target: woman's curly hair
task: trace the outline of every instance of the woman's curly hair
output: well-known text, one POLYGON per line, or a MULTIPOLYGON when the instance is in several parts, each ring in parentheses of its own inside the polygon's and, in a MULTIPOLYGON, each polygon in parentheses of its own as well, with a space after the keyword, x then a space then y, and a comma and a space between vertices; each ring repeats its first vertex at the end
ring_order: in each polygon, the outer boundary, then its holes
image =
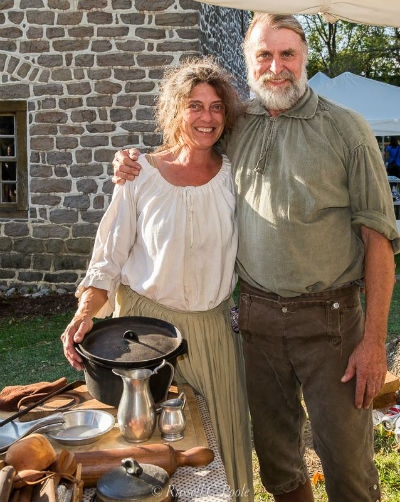
POLYGON ((243 111, 243 106, 235 89, 231 83, 233 77, 216 63, 211 57, 190 59, 180 66, 167 71, 160 84, 160 93, 157 101, 156 112, 156 119, 158 128, 163 134, 163 145, 159 148, 162 150, 171 148, 179 143, 181 118, 180 113, 195 86, 201 83, 206 83, 213 87, 225 106, 225 126, 224 131, 229 130, 233 127, 238 117, 243 111))

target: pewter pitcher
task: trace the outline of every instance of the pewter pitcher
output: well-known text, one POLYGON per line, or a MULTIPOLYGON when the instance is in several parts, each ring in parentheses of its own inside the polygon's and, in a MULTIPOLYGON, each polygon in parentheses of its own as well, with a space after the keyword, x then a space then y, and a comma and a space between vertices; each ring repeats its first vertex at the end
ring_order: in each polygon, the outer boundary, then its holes
POLYGON ((160 430, 162 439, 166 441, 176 441, 182 439, 184 436, 184 432, 186 425, 185 415, 183 409, 186 403, 186 395, 182 392, 177 398, 168 400, 161 403, 161 413, 159 419, 159 430, 160 430))
POLYGON ((112 369, 113 373, 121 377, 123 381, 123 390, 121 399, 119 404, 117 417, 121 434, 128 442, 142 442, 148 440, 154 432, 156 421, 156 415, 155 404, 149 386, 149 381, 152 375, 156 374, 160 369, 166 365, 170 366, 171 375, 167 391, 167 393, 174 375, 174 367, 164 359, 161 364, 153 370, 147 369, 132 369, 128 370, 118 369, 112 369))

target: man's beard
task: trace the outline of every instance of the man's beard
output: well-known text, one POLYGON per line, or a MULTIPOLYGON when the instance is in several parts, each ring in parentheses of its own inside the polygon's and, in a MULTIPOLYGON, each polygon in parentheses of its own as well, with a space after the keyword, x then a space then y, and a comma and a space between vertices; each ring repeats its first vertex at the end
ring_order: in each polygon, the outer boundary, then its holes
POLYGON ((296 80, 294 74, 288 70, 284 70, 278 75, 273 74, 272 72, 268 71, 262 74, 257 81, 253 75, 251 69, 248 70, 248 83, 252 91, 267 109, 282 111, 292 108, 300 99, 304 94, 306 90, 308 81, 306 67, 304 64, 301 74, 300 79, 296 80), (267 83, 272 80, 285 80, 290 82, 284 86, 278 87, 267 86, 267 83))

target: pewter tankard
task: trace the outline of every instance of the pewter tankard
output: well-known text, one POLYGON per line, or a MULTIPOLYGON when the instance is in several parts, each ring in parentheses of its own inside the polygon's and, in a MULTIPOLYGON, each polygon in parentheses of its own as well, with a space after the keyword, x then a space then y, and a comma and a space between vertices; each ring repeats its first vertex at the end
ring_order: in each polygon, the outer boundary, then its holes
POLYGON ((159 430, 160 430, 162 439, 166 441, 176 441, 182 439, 184 436, 183 432, 186 426, 186 421, 183 409, 186 403, 186 395, 182 392, 177 398, 168 400, 161 403, 161 413, 159 419, 159 430))
POLYGON ((156 421, 156 413, 154 401, 149 386, 150 377, 155 374, 165 365, 169 365, 171 369, 171 376, 168 389, 174 375, 174 367, 164 359, 161 364, 153 370, 147 369, 132 369, 128 370, 118 369, 112 369, 113 373, 121 377, 123 381, 123 393, 119 404, 117 418, 121 434, 128 442, 142 442, 148 440, 154 432, 156 421))

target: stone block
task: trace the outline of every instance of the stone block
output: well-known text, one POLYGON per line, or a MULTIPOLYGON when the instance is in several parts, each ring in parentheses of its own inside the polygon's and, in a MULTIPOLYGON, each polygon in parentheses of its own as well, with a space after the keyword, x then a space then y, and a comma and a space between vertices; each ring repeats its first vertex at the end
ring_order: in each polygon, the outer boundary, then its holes
POLYGON ((91 135, 87 135, 85 136, 81 136, 80 138, 80 142, 81 146, 85 147, 89 147, 106 146, 109 144, 109 138, 106 136, 91 135))
POLYGON ((90 38, 94 36, 94 28, 90 26, 76 26, 78 27, 69 28, 68 31, 68 35, 72 38, 85 38, 89 37, 90 38))
POLYGON ((102 164, 94 164, 76 165, 72 165, 70 169, 70 173, 72 177, 77 178, 82 178, 83 176, 96 177, 102 175, 104 170, 102 164))
POLYGON ((0 51, 13 52, 15 52, 17 48, 17 47, 16 43, 12 41, 7 40, 5 41, 0 41, 0 51))
POLYGON ((147 0, 136 0, 135 2, 135 6, 138 11, 158 11, 165 10, 169 7, 174 4, 174 0, 152 0, 150 4, 147 0))
POLYGON ((61 52, 82 51, 86 50, 89 46, 89 40, 78 40, 70 39, 68 40, 57 40, 53 41, 52 46, 53 44, 53 50, 61 52))
POLYGON ((89 97, 86 100, 86 102, 87 106, 99 108, 104 107, 110 107, 112 106, 112 102, 113 100, 111 95, 101 95, 103 96, 99 96, 89 97))
MULTIPOLYGON (((3 100, 10 99, 10 100, 17 99, 22 99, 30 97, 30 93, 29 84, 24 84, 15 83, 11 84, 2 84, 0 87, 0 99, 5 99, 3 100)), ((1 51, 1 46, 0 49, 1 51)))
POLYGON ((173 60, 173 56, 167 55, 159 55, 153 54, 151 55, 138 55, 137 58, 138 65, 143 67, 164 66, 168 66, 173 60))
POLYGON ((132 95, 120 95, 122 96, 118 96, 116 102, 116 106, 127 107, 132 108, 136 104, 137 98, 136 96, 132 95))
POLYGON ((68 193, 71 191, 72 181, 65 179, 33 179, 30 183, 30 189, 31 193, 68 193))
POLYGON ((118 148, 124 148, 135 145, 138 145, 139 141, 139 136, 132 133, 129 134, 121 135, 114 136, 111 138, 112 146, 118 148))
POLYGON ((91 91, 91 84, 88 82, 77 82, 79 83, 75 83, 67 84, 67 90, 69 95, 85 95, 90 93, 91 91))
POLYGON ((126 86, 125 87, 125 92, 129 92, 127 93, 134 92, 147 92, 153 90, 155 87, 155 83, 151 81, 138 81, 136 82, 127 82, 126 86))
POLYGON ((36 85, 33 87, 33 91, 35 96, 52 95, 62 95, 63 93, 63 88, 61 84, 45 84, 41 85, 36 85))
MULTIPOLYGON (((26 12, 27 20, 30 25, 54 25, 55 13, 51 11, 41 11, 39 16, 37 10, 30 10, 26 12)), ((30 6, 31 0, 25 0, 30 6)))
POLYGON ((60 178, 65 178, 68 174, 67 168, 63 166, 57 165, 54 168, 54 173, 56 177, 60 178))
POLYGON ((103 209, 104 207, 104 197, 103 195, 99 195, 93 198, 93 209, 103 209))
POLYGON ((50 70, 48 69, 42 69, 39 76, 37 80, 40 82, 48 82, 48 81, 50 77, 50 70))
POLYGON ((93 158, 92 157, 92 150, 90 149, 85 150, 81 149, 81 150, 76 151, 76 162, 81 163, 88 163, 92 162, 93 158))
POLYGON ((121 66, 128 66, 132 67, 136 66, 134 54, 125 54, 115 53, 113 54, 107 54, 97 55, 97 64, 102 67, 106 66, 110 67, 121 66))
POLYGON ((60 25, 66 25, 71 26, 80 24, 82 20, 83 14, 83 13, 78 11, 76 12, 72 12, 58 13, 57 18, 57 24, 60 25))
POLYGON ((54 206, 58 205, 61 201, 61 197, 53 195, 32 195, 31 198, 31 203, 34 204, 42 205, 47 206, 54 206))
POLYGON ((145 146, 149 146, 153 147, 158 146, 162 144, 162 135, 160 134, 152 134, 144 133, 143 136, 143 142, 145 146))
POLYGON ((112 0, 112 6, 113 10, 118 9, 131 9, 132 7, 132 1, 130 0, 112 0))
POLYGON ((52 167, 47 165, 40 165, 31 164, 30 169, 30 173, 31 177, 42 178, 48 178, 52 177, 53 174, 52 167))
POLYGON ((88 122, 92 122, 97 119, 96 118, 96 112, 93 110, 73 110, 71 113, 71 118, 72 122, 81 123, 88 122))
POLYGON ((38 239, 26 238, 16 239, 14 241, 13 250, 20 253, 41 253, 44 249, 43 240, 38 239))
POLYGON ((160 28, 142 28, 140 27, 135 30, 135 35, 140 38, 146 39, 147 40, 152 39, 156 40, 165 39, 166 37, 166 33, 164 29, 160 28))
POLYGON ((124 121, 129 120, 132 118, 132 114, 131 110, 124 108, 114 108, 110 110, 110 120, 114 122, 124 121))
MULTIPOLYGON (((91 253, 94 241, 92 238, 77 238, 75 239, 69 239, 65 241, 66 249, 70 252, 75 253, 79 253, 87 255, 91 253)), ((78 268, 84 268, 83 266, 78 268)))
POLYGON ((56 135, 57 133, 57 127, 53 125, 45 124, 42 124, 38 125, 32 125, 29 130, 30 136, 45 135, 56 135))
POLYGON ((77 183, 77 190, 80 192, 88 194, 89 193, 96 193, 97 191, 98 186, 96 181, 92 179, 84 178, 85 179, 78 180, 77 183))
POLYGON ((115 149, 97 149, 94 153, 94 160, 98 162, 112 162, 115 153, 115 149))
POLYGON ((59 225, 42 224, 44 225, 35 225, 33 228, 33 237, 38 238, 46 239, 53 238, 57 238, 64 239, 68 237, 69 233, 69 228, 59 225))
POLYGON ((40 9, 44 7, 43 2, 42 0, 21 0, 20 5, 20 9, 35 8, 40 9))
POLYGON ((88 74, 88 78, 92 80, 100 80, 107 79, 111 77, 111 69, 103 68, 99 69, 88 69, 87 74, 88 74))
POLYGON ((39 109, 43 109, 42 110, 46 109, 50 109, 52 110, 56 108, 56 99, 54 98, 49 98, 45 97, 47 98, 43 98, 39 101, 38 99, 37 104, 39 105, 39 109))
POLYGON ((0 71, 3 71, 7 57, 7 55, 5 54, 0 54, 0 71))
POLYGON ((116 42, 116 46, 119 50, 131 52, 140 52, 145 50, 145 43, 141 41, 133 40, 126 40, 128 41, 120 42, 116 42))
POLYGON ((18 222, 12 221, 13 222, 9 222, 4 225, 4 233, 6 236, 13 237, 24 237, 29 235, 29 228, 27 224, 25 223, 18 222))
POLYGON ((58 224, 70 224, 78 222, 78 212, 74 210, 70 209, 51 209, 49 218, 50 222, 58 224))
POLYGON ((50 39, 59 38, 64 38, 65 36, 65 29, 60 27, 49 27, 47 28, 46 29, 46 37, 50 39))
POLYGON ((63 164, 70 165, 72 162, 72 156, 71 152, 62 152, 54 151, 56 152, 51 152, 47 153, 47 162, 52 165, 56 165, 63 164))
POLYGON ((75 108, 79 107, 83 105, 83 102, 82 98, 78 97, 73 97, 75 98, 61 98, 58 103, 60 108, 63 110, 75 108))
POLYGON ((76 282, 78 278, 78 274, 77 273, 69 272, 66 272, 62 273, 46 273, 44 277, 44 282, 57 284, 66 283, 76 283, 76 282))
POLYGON ((59 125, 59 130, 60 134, 67 135, 69 134, 74 135, 79 135, 83 133, 84 132, 84 128, 81 126, 59 125))
POLYGON ((91 51, 94 52, 107 52, 111 50, 112 49, 112 45, 110 41, 106 40, 96 40, 91 42, 91 51))
POLYGON ((113 39, 121 37, 125 37, 128 35, 129 31, 129 27, 127 26, 116 26, 114 27, 98 27, 97 32, 97 36, 100 37, 104 37, 113 39))
MULTIPOLYGON (((9 21, 10 21, 15 24, 20 25, 22 22, 24 18, 24 12, 14 11, 10 11, 7 13, 8 17, 9 21)), ((1 14, 0 17, 5 21, 4 16, 4 14, 1 14)), ((4 3, 6 2, 2 2, 2 9, 4 9, 4 3)))
POLYGON ((128 131, 133 132, 154 132, 155 128, 156 127, 154 123, 146 123, 134 121, 131 122, 121 123, 121 128, 128 131))
POLYGON ((62 66, 63 64, 63 59, 62 55, 59 55, 48 54, 44 55, 39 56, 37 61, 40 66, 49 67, 47 68, 62 66))
POLYGON ((47 239, 45 242, 45 247, 47 252, 56 254, 57 253, 63 253, 65 249, 64 240, 58 239, 47 239))
POLYGON ((107 7, 107 0, 79 0, 78 5, 78 9, 81 10, 102 9, 107 7))
POLYGON ((73 149, 77 147, 78 145, 78 139, 74 137, 67 137, 60 136, 56 137, 56 148, 61 149, 73 149))
POLYGON ((35 118, 36 122, 39 123, 63 123, 67 122, 68 117, 66 113, 65 112, 57 111, 48 111, 44 112, 40 112, 36 113, 35 118))
POLYGON ((20 54, 21 53, 28 53, 30 54, 48 52, 50 49, 50 45, 48 41, 44 40, 31 40, 27 41, 21 41, 19 47, 20 54))
POLYGON ((82 221, 90 223, 99 223, 104 213, 104 211, 98 210, 89 210, 87 211, 82 211, 81 214, 82 221))
POLYGON ((40 162, 40 156, 39 152, 31 152, 30 157, 30 162, 32 163, 36 163, 40 162))
POLYGON ((56 10, 66 10, 70 9, 70 4, 69 0, 48 0, 48 7, 56 10))
POLYGON ((150 106, 154 107, 156 103, 157 97, 157 95, 152 95, 147 94, 143 95, 140 95, 139 98, 139 104, 142 105, 146 106, 150 106))
POLYGON ((91 133, 105 133, 114 131, 116 127, 115 124, 107 123, 95 123, 91 124, 88 124, 86 127, 87 131, 91 133))
POLYGON ((51 269, 53 260, 52 256, 48 254, 41 254, 39 255, 34 255, 33 258, 32 268, 35 270, 43 270, 47 271, 51 269))
POLYGON ((143 25, 145 22, 145 16, 144 14, 134 13, 131 13, 127 14, 121 14, 120 17, 121 22, 127 24, 135 26, 139 25, 143 25))
POLYGON ((177 26, 182 27, 189 27, 198 25, 199 21, 199 15, 196 11, 196 13, 171 13, 155 14, 155 24, 161 26, 169 26, 173 27, 177 26))
POLYGON ((21 38, 23 33, 21 29, 16 27, 11 27, 9 26, 4 28, 0 28, 0 38, 11 39, 16 39, 21 38))
POLYGON ((53 80, 62 81, 68 81, 73 80, 72 75, 72 73, 70 69, 61 68, 59 69, 54 69, 52 72, 52 78, 53 80))
POLYGON ((121 68, 117 68, 115 69, 114 70, 114 76, 116 79, 125 81, 138 80, 144 79, 146 77, 146 73, 144 70, 135 68, 129 69, 121 68))
POLYGON ((77 209, 88 209, 90 206, 90 200, 88 196, 86 195, 70 195, 65 197, 64 202, 64 206, 68 208, 77 209))
POLYGON ((87 67, 92 67, 94 64, 94 55, 92 54, 83 54, 75 56, 75 64, 76 66, 87 67))
POLYGON ((0 251, 4 252, 5 251, 9 251, 12 249, 12 245, 13 241, 10 237, 0 237, 0 251))
POLYGON ((140 108, 136 110, 136 119, 139 120, 153 120, 155 119, 154 114, 154 109, 152 108, 140 108))
POLYGON ((88 12, 87 16, 87 20, 89 24, 111 24, 113 21, 113 17, 112 13, 101 11, 95 11, 91 12, 88 12))
POLYGON ((116 94, 120 92, 122 88, 121 84, 108 81, 99 81, 94 84, 94 91, 100 94, 116 94))
POLYGON ((177 29, 176 32, 179 38, 186 39, 191 39, 191 40, 200 38, 199 37, 199 30, 197 29, 187 29, 181 28, 183 29, 177 29))
POLYGON ((43 277, 43 273, 39 272, 24 271, 20 271, 19 273, 18 271, 18 280, 22 282, 32 282, 36 283, 41 281, 43 277))
POLYGON ((97 229, 97 225, 93 224, 83 223, 78 223, 72 227, 72 236, 75 237, 86 237, 90 236, 94 237, 96 233, 97 229))
POLYGON ((50 150, 54 149, 54 139, 53 137, 45 136, 38 136, 31 138, 30 145, 31 145, 31 149, 40 151, 43 150, 50 150))
POLYGON ((19 269, 30 268, 31 262, 31 256, 24 253, 11 253, 7 254, 0 255, 0 267, 6 269, 15 269, 13 270, 19 269))
POLYGON ((167 42, 158 43, 156 49, 159 52, 167 52, 190 51, 199 51, 199 41, 165 41, 167 42))
POLYGON ((102 188, 102 192, 106 194, 112 194, 113 191, 115 186, 112 182, 110 178, 109 178, 103 183, 102 188))
POLYGON ((199 3, 193 0, 180 0, 180 2, 179 2, 181 7, 186 10, 199 10, 199 6, 200 7, 199 3))

